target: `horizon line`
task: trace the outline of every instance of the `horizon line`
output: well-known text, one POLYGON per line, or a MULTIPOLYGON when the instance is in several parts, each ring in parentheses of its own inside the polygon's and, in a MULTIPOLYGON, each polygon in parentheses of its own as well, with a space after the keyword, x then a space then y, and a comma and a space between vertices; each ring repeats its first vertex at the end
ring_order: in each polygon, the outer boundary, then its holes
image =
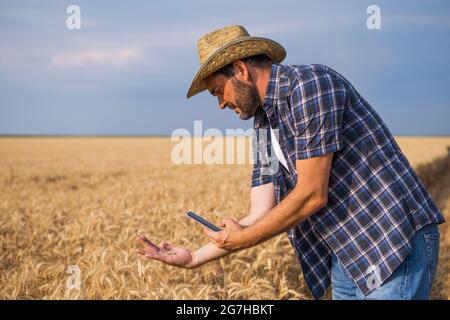
MULTIPOLYGON (((165 134, 0 134, 0 138, 37 138, 41 137, 56 138, 62 138, 66 137, 68 138, 72 137, 87 138, 103 137, 105 138, 112 137, 110 138, 119 137, 131 138, 146 137, 165 137, 169 138, 173 135, 165 134)), ((426 134, 422 135, 414 134, 393 134, 393 136, 398 137, 450 137, 450 134, 426 134)), ((236 137, 245 137, 251 135, 230 135, 236 137)), ((205 135, 184 135, 186 136, 197 137, 201 137, 205 135)), ((216 136, 222 137, 225 135, 208 135, 209 137, 216 136)), ((183 135, 176 137, 182 137, 183 135)))

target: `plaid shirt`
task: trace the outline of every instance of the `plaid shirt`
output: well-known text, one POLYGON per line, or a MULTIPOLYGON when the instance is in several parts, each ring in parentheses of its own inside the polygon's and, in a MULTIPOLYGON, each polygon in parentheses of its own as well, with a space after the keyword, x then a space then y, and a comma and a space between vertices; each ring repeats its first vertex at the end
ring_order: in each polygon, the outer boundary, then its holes
POLYGON ((303 270, 304 277, 315 299, 322 297, 330 284, 331 256, 335 254, 363 293, 367 295, 386 280, 408 255, 415 232, 427 224, 445 222, 443 217, 420 180, 416 175, 386 126, 376 112, 345 78, 330 68, 323 65, 291 65, 273 64, 263 107, 255 113, 254 124, 255 131, 265 133, 256 135, 254 150, 258 156, 253 168, 251 187, 273 182, 277 201, 281 201, 296 185, 297 179, 295 160, 312 158, 334 153, 329 180, 328 202, 326 206, 290 230, 288 236, 303 270), (270 161, 262 161, 264 152, 268 153, 271 148, 269 126, 279 133, 278 141, 288 164, 289 172, 281 165, 272 170, 270 161), (264 145, 264 136, 268 137, 264 145))

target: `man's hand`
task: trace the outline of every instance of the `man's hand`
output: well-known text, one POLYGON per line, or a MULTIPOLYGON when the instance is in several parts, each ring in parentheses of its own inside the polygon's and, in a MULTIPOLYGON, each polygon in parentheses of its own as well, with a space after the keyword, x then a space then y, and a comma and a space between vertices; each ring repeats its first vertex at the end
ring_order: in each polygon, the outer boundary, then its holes
POLYGON ((220 227, 224 228, 223 230, 216 232, 209 229, 205 227, 203 230, 205 234, 209 237, 211 242, 215 244, 218 248, 233 251, 246 248, 252 246, 246 240, 243 236, 244 227, 240 224, 234 219, 230 218, 224 219, 220 225, 220 227))
POLYGON ((157 260, 170 265, 190 269, 195 268, 195 257, 190 250, 174 246, 166 242, 162 242, 159 247, 154 244, 143 235, 137 238, 136 242, 142 246, 136 250, 137 253, 151 259, 157 260))

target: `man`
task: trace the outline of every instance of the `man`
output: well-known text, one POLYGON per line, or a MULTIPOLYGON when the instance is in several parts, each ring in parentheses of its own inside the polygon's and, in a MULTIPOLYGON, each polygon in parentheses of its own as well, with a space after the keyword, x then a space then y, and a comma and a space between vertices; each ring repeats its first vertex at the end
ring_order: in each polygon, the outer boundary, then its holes
POLYGON ((254 128, 264 135, 256 135, 259 156, 253 168, 250 213, 241 220, 225 219, 219 232, 204 230, 211 242, 193 252, 164 242, 159 247, 143 236, 136 239, 141 245, 137 252, 146 257, 184 268, 194 268, 233 252, 259 244, 283 232, 287 232, 302 268, 305 279, 314 297, 321 298, 331 283, 333 299, 428 299, 438 260, 439 236, 437 225, 444 222, 443 217, 397 145, 393 137, 381 119, 368 103, 345 78, 330 68, 322 65, 286 65, 280 64, 287 54, 281 45, 269 39, 250 36, 242 26, 230 26, 207 34, 200 39, 198 48, 201 66, 188 91, 188 98, 206 89, 218 99, 221 110, 227 107, 235 111, 244 120, 254 117, 254 128), (281 163, 276 172, 270 172, 271 164, 264 160, 265 151, 273 149, 281 163))

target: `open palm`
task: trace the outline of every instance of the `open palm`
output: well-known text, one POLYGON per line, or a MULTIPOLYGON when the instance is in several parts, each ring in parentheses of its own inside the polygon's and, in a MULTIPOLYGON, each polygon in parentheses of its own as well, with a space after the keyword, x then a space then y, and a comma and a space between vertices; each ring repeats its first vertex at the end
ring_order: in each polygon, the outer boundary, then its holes
POLYGON ((170 265, 185 268, 193 268, 193 257, 191 251, 187 249, 179 247, 173 246, 171 243, 163 242, 158 246, 154 244, 144 236, 140 236, 135 240, 141 247, 137 249, 137 253, 151 259, 157 260, 170 265))

